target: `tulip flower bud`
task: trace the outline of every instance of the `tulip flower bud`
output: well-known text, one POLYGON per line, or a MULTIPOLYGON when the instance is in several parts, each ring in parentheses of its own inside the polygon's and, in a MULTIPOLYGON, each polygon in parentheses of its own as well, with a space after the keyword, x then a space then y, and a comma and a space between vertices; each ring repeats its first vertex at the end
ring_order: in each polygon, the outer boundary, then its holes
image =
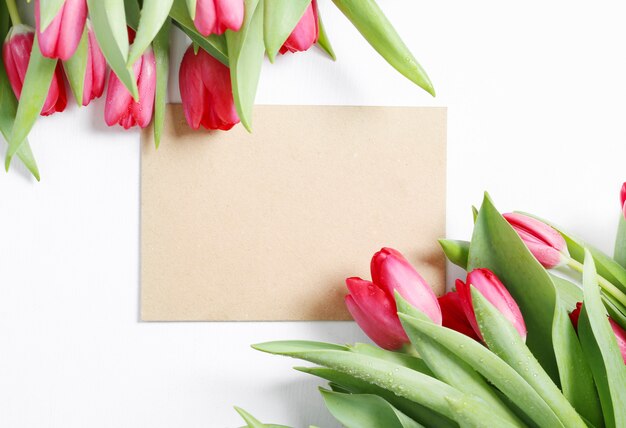
POLYGON ((625 219, 626 217, 626 182, 624 182, 622 187, 621 190, 621 195, 620 193, 621 199, 620 197, 622 209, 625 219))
MULTIPOLYGON (((156 85, 156 66, 155 57, 152 48, 148 48, 144 53, 133 65, 133 71, 137 84, 139 96, 138 102, 134 100, 131 94, 115 74, 111 72, 107 91, 107 95, 105 107, 105 121, 109 127, 118 123, 126 129, 137 125, 143 128, 149 125, 152 117, 155 97, 156 85)), ((131 41, 134 37, 134 32, 129 29, 129 34, 131 41)))
MULTIPOLYGON (((626 331, 619 326, 614 320, 609 317, 609 322, 614 334, 625 364, 626 364, 626 331)), ((575 329, 578 330, 578 323, 583 304, 582 302, 578 302, 575 309, 570 314, 570 318, 575 329)))
POLYGON ((106 71, 107 65, 106 60, 96 40, 93 30, 89 27, 88 34, 88 49, 87 66, 85 76, 83 94, 82 105, 85 106, 89 104, 92 99, 99 98, 103 94, 106 77, 106 71))
POLYGON ((207 36, 211 34, 222 34, 228 29, 236 32, 240 29, 243 23, 244 15, 244 0, 197 0, 196 5, 196 11, 194 20, 194 24, 196 28, 202 35, 207 36))
POLYGON ((345 298, 346 306, 356 322, 367 335, 380 347, 389 350, 398 350, 410 342, 404 331, 397 314, 395 302, 386 292, 369 281, 353 277, 345 280, 350 293, 345 298))
POLYGON ((504 217, 519 235, 535 258, 546 268, 549 269, 563 265, 569 260, 569 253, 567 247, 566 242, 559 232, 550 226, 540 221, 522 214, 514 213, 503 214, 504 217))
POLYGON ((458 291, 452 291, 438 298, 438 300, 442 314, 442 324, 443 326, 456 331, 474 339, 480 342, 480 338, 475 332, 465 313, 461 299, 458 291))
POLYGON ((437 298, 432 289, 409 262, 396 250, 389 248, 383 248, 372 257, 371 264, 371 269, 372 281, 379 287, 384 290, 389 297, 393 300, 395 290, 408 302, 427 315, 435 323, 441 325, 442 319, 441 312, 437 298))
POLYGON ((65 0, 57 14, 47 28, 42 33, 40 30, 40 0, 35 0, 35 17, 38 40, 41 51, 44 56, 50 58, 58 58, 64 61, 68 60, 75 52, 82 36, 87 16, 87 4, 86 0, 65 0))
POLYGON ((472 286, 476 289, 510 321, 524 340, 526 339, 527 331, 524 320, 518 306, 506 288, 493 272, 487 269, 475 269, 467 275, 466 283, 460 280, 456 280, 456 287, 465 313, 476 334, 482 339, 482 335, 479 328, 475 315, 473 305, 470 286, 472 286))
MULTIPOLYGON (((20 98, 23 85, 34 41, 34 32, 30 27, 20 24, 11 28, 5 40, 2 51, 3 61, 9 81, 16 98, 20 98)), ((48 94, 41 112, 42 116, 50 115, 56 112, 60 112, 65 109, 67 102, 63 72, 60 64, 58 64, 55 70, 49 89, 48 94)))
POLYGON ((307 8, 304 14, 292 32, 280 49, 281 54, 288 52, 306 51, 314 44, 317 42, 319 34, 319 26, 317 6, 317 0, 312 0, 311 4, 307 8))
POLYGON ((184 113, 190 127, 197 130, 200 125, 208 129, 215 129, 228 130, 240 121, 234 104, 231 86, 230 72, 228 68, 201 48, 196 55, 192 46, 189 46, 183 58, 179 73, 179 86, 184 113))

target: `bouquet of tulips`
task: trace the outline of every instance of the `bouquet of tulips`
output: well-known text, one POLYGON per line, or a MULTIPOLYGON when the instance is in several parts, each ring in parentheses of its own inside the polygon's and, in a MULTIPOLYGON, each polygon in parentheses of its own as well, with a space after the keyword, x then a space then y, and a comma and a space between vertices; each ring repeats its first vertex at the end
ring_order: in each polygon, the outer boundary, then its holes
MULTIPOLYGON (((625 182, 621 194, 622 208, 614 257, 610 257, 559 228, 530 215, 519 213, 500 214, 487 194, 479 211, 475 211, 475 226, 471 242, 441 239, 441 245, 448 259, 468 272, 465 281, 457 280, 455 290, 437 298, 427 283, 399 252, 386 248, 375 254, 371 262, 371 280, 348 278, 346 304, 357 323, 379 347, 361 343, 350 346, 304 341, 281 341, 253 345, 260 351, 306 360, 317 365, 296 369, 329 381, 328 388, 322 388, 321 393, 329 412, 346 427, 392 428, 437 427, 626 427, 626 186, 625 182)), ((250 427, 267 427, 241 409, 237 409, 250 427)))
MULTIPOLYGON (((0 131, 9 145, 5 160, 6 170, 16 154, 38 180, 39 172, 27 137, 38 116, 44 116, 63 111, 67 106, 66 79, 77 105, 85 106, 103 94, 110 67, 104 117, 108 126, 119 124, 126 129, 136 126, 146 127, 154 120, 154 138, 158 148, 164 119, 169 62, 169 38, 172 25, 186 34, 192 42, 184 55, 179 72, 180 93, 187 121, 191 127, 227 130, 240 122, 250 132, 252 111, 262 63, 266 53, 272 63, 278 54, 305 51, 316 44, 334 60, 335 56, 322 22, 316 0, 34 0, 34 29, 23 23, 15 0, 0 0, 0 39, 4 40, 0 70, 0 131)), ((375 50, 402 74, 433 95, 434 91, 429 79, 374 0, 332 0, 338 9, 348 18, 375 50)))

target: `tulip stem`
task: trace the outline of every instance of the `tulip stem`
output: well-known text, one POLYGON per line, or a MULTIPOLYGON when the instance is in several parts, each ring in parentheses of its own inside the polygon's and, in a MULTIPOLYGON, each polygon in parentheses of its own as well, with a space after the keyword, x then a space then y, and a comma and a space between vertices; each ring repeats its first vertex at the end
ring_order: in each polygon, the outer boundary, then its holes
POLYGON ((6 0, 6 4, 11 20, 11 21, 14 26, 22 23, 19 14, 15 1, 16 0, 6 0))
MULTIPOLYGON (((618 288, 612 283, 605 278, 598 274, 597 275, 598 282, 603 291, 611 295, 621 303, 626 306, 626 295, 618 288)), ((567 263, 569 267, 581 273, 583 272, 583 265, 577 261, 571 258, 570 257, 567 263)))

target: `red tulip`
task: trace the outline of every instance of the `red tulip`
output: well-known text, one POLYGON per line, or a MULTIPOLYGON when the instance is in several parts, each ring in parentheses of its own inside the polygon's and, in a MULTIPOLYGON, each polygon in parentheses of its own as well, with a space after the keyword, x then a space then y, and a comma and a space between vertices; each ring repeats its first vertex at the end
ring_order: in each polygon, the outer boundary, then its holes
POLYGON ((362 330, 380 347, 389 350, 398 350, 410 341, 403 329, 397 314, 395 300, 389 296, 386 292, 369 281, 354 277, 345 280, 350 293, 345 298, 345 302, 349 311, 362 330))
MULTIPOLYGON (((619 326, 614 320, 609 317, 609 322, 614 334, 625 364, 626 364, 626 331, 619 326)), ((570 318, 575 329, 578 330, 578 322, 580 314, 582 307, 582 302, 578 302, 575 310, 570 313, 570 318)))
POLYGON ((390 299, 394 300, 394 292, 396 291, 406 300, 411 304, 424 313, 435 323, 441 325, 442 319, 441 312, 437 298, 432 289, 409 262, 396 250, 389 248, 383 248, 372 257, 371 264, 372 282, 385 291, 385 292, 390 299))
POLYGON ((621 204, 623 213, 625 218, 626 218, 626 182, 624 182, 622 187, 621 190, 621 204))
MULTIPOLYGON (((2 54, 4 63, 8 78, 16 98, 20 98, 23 85, 34 41, 34 32, 30 27, 20 24, 11 28, 4 42, 2 54)), ((46 116, 54 113, 63 111, 67 103, 67 98, 65 90, 63 71, 60 64, 58 64, 51 82, 47 97, 42 108, 41 115, 46 116)))
MULTIPOLYGON (((156 84, 156 64, 154 54, 152 48, 148 48, 143 54, 133 65, 133 72, 138 85, 139 100, 135 102, 131 94, 119 80, 115 73, 111 72, 107 91, 107 95, 105 109, 105 120, 108 126, 119 124, 126 129, 137 125, 143 128, 149 125, 153 112, 156 84)), ((134 37, 134 32, 129 29, 129 34, 131 41, 134 37)))
POLYGON ((438 300, 442 314, 442 325, 446 327, 461 333, 474 339, 480 342, 480 338, 476 333, 473 328, 465 313, 461 299, 458 291, 452 291, 438 298, 438 300))
POLYGON ((107 65, 106 60, 96 40, 93 30, 89 27, 88 36, 88 49, 87 66, 84 83, 82 105, 84 106, 88 105, 91 100, 98 98, 103 94, 106 77, 106 69, 107 65))
POLYGON ((82 36, 87 16, 87 5, 86 0, 66 0, 55 17, 46 29, 42 33, 40 30, 40 0, 35 0, 35 17, 38 40, 41 51, 44 56, 50 58, 58 58, 65 61, 69 59, 75 52, 82 36))
POLYGON ((197 0, 194 24, 196 28, 202 35, 207 36, 211 34, 222 34, 228 29, 236 32, 241 28, 244 17, 244 0, 197 0))
POLYGON ((183 58, 179 73, 179 85, 184 112, 188 123, 193 129, 198 129, 200 125, 208 129, 216 129, 229 130, 240 121, 235 108, 231 87, 231 82, 229 69, 201 48, 196 55, 192 46, 189 46, 183 58))
POLYGON ((312 0, 311 4, 307 7, 304 14, 288 38, 280 49, 281 54, 288 52, 306 51, 314 44, 316 43, 319 35, 319 26, 317 6, 317 0, 312 0))
POLYGON ((472 301, 470 285, 476 289, 510 321, 524 340, 526 339, 527 331, 523 318, 518 306, 506 288, 493 272, 487 269, 475 269, 467 275, 466 283, 460 280, 456 280, 456 286, 465 313, 476 334, 482 339, 482 335, 479 328, 475 315, 472 301))
POLYGON ((550 226, 536 219, 517 213, 509 213, 503 215, 515 230, 538 261, 546 268, 550 269, 565 264, 569 258, 569 253, 567 247, 566 242, 559 232, 550 226))

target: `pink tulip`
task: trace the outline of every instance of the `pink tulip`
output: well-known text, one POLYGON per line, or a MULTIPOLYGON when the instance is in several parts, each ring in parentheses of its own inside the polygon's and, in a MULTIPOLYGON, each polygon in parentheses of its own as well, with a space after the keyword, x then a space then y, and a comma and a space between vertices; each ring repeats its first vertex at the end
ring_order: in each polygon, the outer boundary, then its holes
POLYGON ((66 0, 55 17, 46 29, 42 33, 40 30, 40 0, 35 0, 35 17, 38 41, 42 53, 45 57, 52 58, 58 58, 65 61, 69 59, 75 52, 82 36, 87 16, 87 5, 86 0, 66 0))
POLYGON ((550 226, 536 219, 517 213, 509 213, 503 215, 519 235, 535 258, 546 268, 549 269, 568 263, 569 255, 566 242, 559 232, 550 226))
POLYGON ((244 17, 244 0, 197 0, 194 24, 196 28, 202 35, 207 36, 211 34, 222 34, 228 29, 236 32, 241 28, 244 17))
POLYGON ((190 127, 197 130, 200 125, 208 129, 214 129, 229 130, 240 121, 235 108, 231 87, 231 82, 229 69, 201 48, 196 55, 192 46, 189 46, 183 58, 179 73, 179 85, 182 103, 186 119, 190 127))
POLYGON ((88 36, 88 49, 87 66, 84 83, 82 105, 85 106, 89 104, 91 100, 98 98, 103 94, 106 77, 106 70, 107 64, 103 54, 96 40, 93 30, 89 27, 88 36))
POLYGON ((625 219, 626 217, 626 182, 624 182, 622 187, 621 190, 621 199, 620 197, 622 209, 625 219))
POLYGON ((354 319, 364 332, 380 347, 389 350, 399 350, 410 341, 403 329, 397 314, 395 302, 386 292, 369 281, 358 278, 347 278, 346 283, 350 293, 345 298, 345 302, 354 319))
MULTIPOLYGON (((34 41, 34 32, 30 27, 20 24, 11 28, 4 42, 2 54, 5 67, 9 81, 16 98, 20 98, 23 85, 34 41)), ((67 102, 63 72, 60 64, 58 64, 51 82, 47 97, 41 112, 42 116, 50 115, 56 112, 60 112, 65 109, 67 102)))
MULTIPOLYGON (((139 100, 135 102, 131 94, 119 80, 115 73, 111 72, 107 91, 107 95, 105 107, 105 121, 109 127, 118 124, 127 129, 136 125, 142 128, 148 126, 152 118, 156 86, 156 64, 154 54, 150 46, 143 54, 133 65, 133 72, 138 85, 139 100)), ((135 33, 129 29, 129 36, 131 43, 135 33)))
POLYGON ((383 248, 372 257, 371 264, 372 282, 385 291, 388 296, 393 300, 395 291, 397 291, 404 299, 431 318, 433 322, 440 325, 442 321, 442 317, 441 312, 437 298, 432 289, 409 262, 396 250, 389 248, 383 248))
POLYGON ((526 339, 527 331, 523 318, 518 306, 506 288, 493 272, 487 269, 475 269, 467 275, 466 283, 460 280, 456 280, 456 287, 465 313, 476 334, 482 339, 482 336, 475 316, 471 294, 470 284, 476 289, 510 321, 524 340, 526 339))
POLYGON ((438 300, 442 314, 442 325, 472 338, 480 342, 480 338, 476 333, 473 328, 465 313, 461 299, 458 291, 452 291, 438 298, 438 300))
MULTIPOLYGON (((614 320, 609 317, 609 322, 614 334, 625 364, 626 364, 626 331, 619 326, 614 320)), ((570 318, 575 329, 578 330, 578 323, 583 303, 582 302, 578 302, 575 310, 570 313, 570 318)))
POLYGON ((317 4, 317 0, 312 0, 302 17, 288 38, 280 49, 281 54, 288 52, 306 51, 314 44, 316 43, 319 35, 319 26, 317 4))

